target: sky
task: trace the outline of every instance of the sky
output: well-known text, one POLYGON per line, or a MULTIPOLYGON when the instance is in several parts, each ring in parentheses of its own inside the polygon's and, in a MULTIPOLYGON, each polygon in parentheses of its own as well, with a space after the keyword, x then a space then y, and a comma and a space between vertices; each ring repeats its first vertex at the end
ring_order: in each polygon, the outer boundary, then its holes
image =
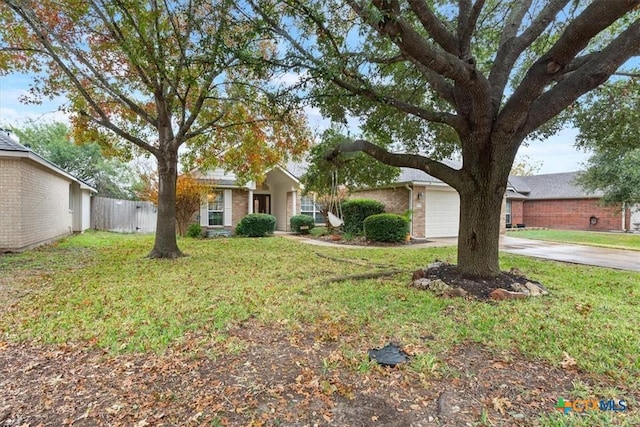
MULTIPOLYGON (((40 105, 20 103, 20 98, 28 93, 30 77, 22 74, 15 74, 0 77, 0 128, 19 127, 31 120, 38 122, 51 122, 58 121, 67 122, 67 115, 58 109, 65 104, 65 98, 58 98, 47 100, 40 105)), ((522 146, 519 151, 518 156, 527 156, 533 164, 542 164, 538 173, 543 174, 575 171, 580 170, 589 157, 588 153, 575 149, 574 144, 577 133, 576 129, 565 129, 547 140, 531 142, 528 146, 522 146)), ((310 125, 314 131, 321 131, 329 126, 330 121, 322 116, 318 110, 310 107, 305 109, 310 125)))

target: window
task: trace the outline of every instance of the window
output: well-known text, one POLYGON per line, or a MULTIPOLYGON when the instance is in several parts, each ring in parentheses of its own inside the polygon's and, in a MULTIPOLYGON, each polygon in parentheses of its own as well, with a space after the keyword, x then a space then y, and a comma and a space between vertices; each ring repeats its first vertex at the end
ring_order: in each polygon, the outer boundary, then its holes
POLYGON ((301 214, 306 215, 313 217, 316 223, 325 223, 325 218, 320 212, 318 207, 314 202, 314 196, 303 196, 301 199, 301 214))
POLYGON ((217 191, 207 196, 208 201, 208 205, 207 209, 208 213, 208 226, 222 226, 224 218, 224 192, 220 191, 217 191))
POLYGON ((510 225, 511 223, 512 225, 512 205, 511 200, 507 200, 506 202, 506 206, 505 210, 506 214, 506 224, 510 225))

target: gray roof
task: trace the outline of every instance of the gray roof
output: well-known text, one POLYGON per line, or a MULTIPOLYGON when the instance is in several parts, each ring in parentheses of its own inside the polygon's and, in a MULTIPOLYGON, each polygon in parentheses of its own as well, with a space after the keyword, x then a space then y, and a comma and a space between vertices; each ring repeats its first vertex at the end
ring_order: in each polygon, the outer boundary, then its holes
POLYGON ((518 193, 527 196, 527 199, 565 199, 588 198, 597 198, 602 197, 603 193, 599 191, 593 193, 587 191, 575 181, 579 172, 568 172, 564 173, 558 173, 518 177, 510 176, 508 181, 518 193))
POLYGON ((532 190, 527 185, 524 179, 522 179, 526 177, 516 176, 510 175, 508 179, 508 186, 512 187, 515 191, 515 192, 523 194, 527 194, 532 190))
POLYGON ((9 136, 3 131, 0 131, 0 151, 12 151, 27 152, 32 151, 13 139, 9 136))

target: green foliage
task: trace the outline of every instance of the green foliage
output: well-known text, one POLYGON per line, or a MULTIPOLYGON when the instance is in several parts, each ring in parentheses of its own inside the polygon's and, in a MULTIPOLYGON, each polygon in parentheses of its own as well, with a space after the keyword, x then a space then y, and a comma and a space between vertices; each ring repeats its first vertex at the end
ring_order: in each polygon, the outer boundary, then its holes
POLYGON ((603 86, 588 96, 584 102, 578 105, 575 112, 575 122, 580 131, 576 145, 581 148, 594 150, 586 165, 586 169, 576 180, 586 189, 592 191, 600 190, 604 192, 603 201, 607 204, 631 203, 640 203, 640 126, 640 80, 622 80, 603 86))
POLYGON ((363 223, 366 218, 372 215, 384 213, 384 204, 375 200, 365 199, 352 199, 342 203, 342 208, 344 219, 344 232, 359 235, 363 234, 363 223))
POLYGON ((576 182, 580 184, 586 189, 593 192, 599 190, 604 191, 603 202, 610 205, 624 203, 632 204, 640 202, 640 148, 629 150, 621 148, 618 149, 597 149, 588 161, 586 170, 577 177, 576 182))
POLYGON ((329 194, 333 185, 332 178, 332 171, 337 168, 337 186, 343 185, 351 189, 366 186, 376 186, 391 182, 400 174, 400 168, 386 165, 363 153, 344 153, 330 163, 325 156, 342 143, 348 140, 347 136, 342 135, 336 128, 330 128, 323 132, 320 142, 312 147, 308 159, 308 169, 301 178, 306 193, 312 192, 320 196, 329 194))
POLYGON ((308 215, 295 215, 291 217, 290 222, 291 229, 294 233, 301 234, 309 234, 310 230, 314 228, 315 224, 314 218, 308 215))
POLYGON ((187 229, 186 236, 192 238, 201 238, 202 236, 202 227, 199 225, 201 224, 193 223, 189 225, 187 229))
POLYGON ((405 240, 407 235, 409 232, 409 222, 406 217, 402 215, 387 213, 368 216, 364 221, 364 234, 367 239, 380 242, 401 242, 405 240))
MULTIPOLYGON (((576 104, 574 111, 574 122, 580 131, 576 139, 576 144, 579 148, 606 150, 612 149, 616 151, 640 148, 640 101, 640 79, 632 79, 628 80, 621 80, 602 86, 590 94, 581 102, 576 104)), ((640 71, 636 72, 640 75, 640 71)))
POLYGON ((97 189, 99 196, 124 199, 132 199, 136 197, 133 188, 137 183, 135 175, 131 168, 117 159, 105 157, 99 144, 91 141, 73 141, 69 127, 63 123, 47 123, 43 124, 31 124, 12 129, 19 137, 22 144, 28 146, 36 153, 97 189))
POLYGON ((512 164, 510 175, 519 176, 531 176, 537 174, 540 170, 542 166, 542 161, 534 161, 526 155, 516 157, 513 166, 512 164))
POLYGON ((236 228, 236 234, 238 235, 250 237, 263 237, 269 234, 273 234, 275 230, 276 220, 274 216, 267 214, 255 213, 247 215, 241 219, 236 228))

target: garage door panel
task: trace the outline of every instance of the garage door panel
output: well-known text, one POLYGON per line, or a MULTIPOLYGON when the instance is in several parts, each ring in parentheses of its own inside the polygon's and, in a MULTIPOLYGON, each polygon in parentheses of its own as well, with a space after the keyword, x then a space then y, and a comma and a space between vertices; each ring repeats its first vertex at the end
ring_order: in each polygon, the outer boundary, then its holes
POLYGON ((454 237, 458 235, 460 202, 458 193, 454 191, 427 191, 425 194, 425 226, 427 238, 446 237, 454 237))

